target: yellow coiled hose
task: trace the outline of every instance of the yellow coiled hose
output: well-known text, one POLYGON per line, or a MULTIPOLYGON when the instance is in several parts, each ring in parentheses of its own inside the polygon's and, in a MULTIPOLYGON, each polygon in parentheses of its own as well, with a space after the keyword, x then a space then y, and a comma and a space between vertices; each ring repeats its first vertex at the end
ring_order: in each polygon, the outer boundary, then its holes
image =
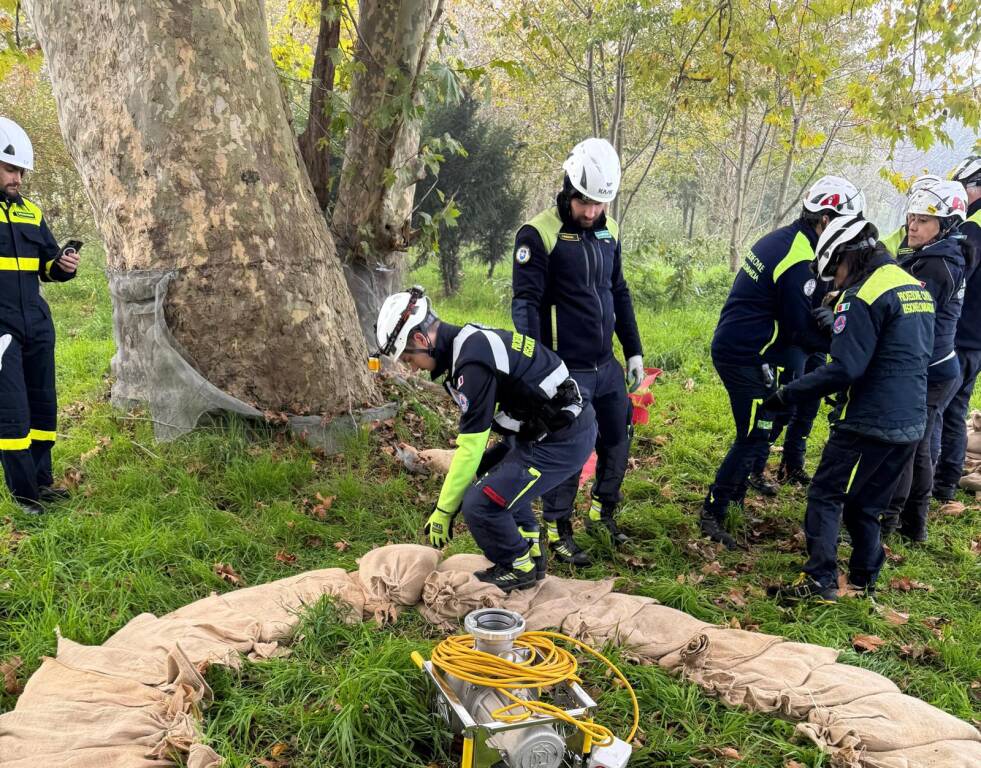
POLYGON ((570 643, 602 661, 624 685, 631 698, 633 710, 633 726, 626 740, 629 744, 633 740, 639 725, 639 705, 633 688, 618 668, 603 655, 575 639, 558 633, 540 631, 523 633, 514 642, 514 646, 532 651, 528 660, 515 662, 475 649, 473 636, 468 634, 447 637, 436 646, 431 657, 432 664, 447 673, 470 683, 496 690, 513 702, 492 712, 492 716, 498 721, 508 723, 520 722, 535 714, 552 716, 579 729, 596 746, 606 746, 613 742, 614 734, 606 727, 594 722, 579 720, 550 704, 539 701, 529 701, 511 694, 510 689, 544 688, 567 681, 582 683, 577 674, 578 665, 574 656, 568 651, 554 644, 553 639, 570 643), (524 710, 517 713, 512 710, 524 710))

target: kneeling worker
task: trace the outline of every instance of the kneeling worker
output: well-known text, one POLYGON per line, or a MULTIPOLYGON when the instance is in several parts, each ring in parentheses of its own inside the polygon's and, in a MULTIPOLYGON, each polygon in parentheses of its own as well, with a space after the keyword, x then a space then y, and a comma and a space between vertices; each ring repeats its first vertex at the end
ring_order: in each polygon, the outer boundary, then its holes
POLYGON ((816 265, 820 278, 833 281, 842 292, 834 311, 829 363, 779 389, 762 406, 772 412, 837 392, 846 392, 832 418, 832 431, 809 489, 804 528, 808 557, 801 576, 789 586, 771 590, 771 596, 835 600, 837 595, 837 545, 841 516, 851 536, 853 548, 849 566, 849 585, 870 595, 885 558, 880 539, 880 513, 888 504, 902 473, 924 433, 926 422, 927 367, 933 345, 934 305, 930 292, 897 264, 877 238, 876 227, 859 216, 843 216, 831 221, 818 240, 816 265))
POLYGON ((454 520, 461 509, 474 539, 494 566, 475 575, 507 592, 532 586, 544 575, 544 558, 531 502, 580 470, 593 449, 597 430, 593 408, 584 401, 564 362, 550 350, 521 334, 469 324, 462 327, 439 321, 421 287, 387 297, 380 311, 375 330, 380 354, 400 359, 414 369, 429 371, 433 379, 446 374, 445 387, 461 411, 457 449, 435 507, 426 524, 425 532, 432 546, 443 547, 452 538, 454 520), (480 477, 475 478, 492 429, 505 437, 509 450, 480 477))

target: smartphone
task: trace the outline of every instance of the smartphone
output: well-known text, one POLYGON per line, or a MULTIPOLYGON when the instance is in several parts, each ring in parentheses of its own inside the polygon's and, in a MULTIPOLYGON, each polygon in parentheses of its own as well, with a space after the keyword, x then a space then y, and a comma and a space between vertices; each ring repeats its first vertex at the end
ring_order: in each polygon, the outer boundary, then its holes
POLYGON ((83 246, 83 242, 79 240, 68 240, 65 244, 62 249, 62 253, 68 250, 74 250, 77 254, 83 246))

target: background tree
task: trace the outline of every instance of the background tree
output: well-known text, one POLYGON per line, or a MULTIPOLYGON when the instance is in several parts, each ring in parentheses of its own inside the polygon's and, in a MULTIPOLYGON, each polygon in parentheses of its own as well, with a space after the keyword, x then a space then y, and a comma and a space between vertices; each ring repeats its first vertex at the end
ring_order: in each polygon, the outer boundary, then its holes
MULTIPOLYGON (((28 1, 25 5, 49 66, 63 134, 91 200, 106 247, 108 268, 119 284, 139 271, 174 275, 165 299, 167 323, 191 362, 214 385, 247 402, 276 411, 328 413, 361 402, 373 392, 363 361, 366 349, 336 253, 300 157, 269 50, 262 4, 253 0, 185 0, 50 2, 28 1)), ((136 399, 147 398, 149 350, 144 327, 125 323, 136 316, 118 311, 127 298, 120 290, 114 292, 117 386, 136 399)))
POLYGON ((444 293, 452 294, 458 290, 462 255, 465 248, 474 247, 477 259, 488 266, 488 277, 492 276, 496 266, 508 255, 524 209, 525 187, 516 174, 516 155, 520 147, 514 129, 480 113, 480 103, 468 93, 460 102, 439 107, 428 113, 424 128, 427 145, 449 146, 447 156, 416 187, 416 207, 421 214, 430 217, 439 216, 445 207, 445 201, 450 198, 461 215, 450 221, 453 225, 440 228, 437 250, 444 293), (463 151, 453 151, 457 143, 463 151))

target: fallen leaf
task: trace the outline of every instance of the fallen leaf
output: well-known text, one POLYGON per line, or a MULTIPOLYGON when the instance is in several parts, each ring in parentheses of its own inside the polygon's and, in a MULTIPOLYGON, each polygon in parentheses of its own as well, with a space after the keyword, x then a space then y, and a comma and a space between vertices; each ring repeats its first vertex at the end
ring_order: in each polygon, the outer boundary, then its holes
POLYGON ((789 760, 784 763, 784 768, 806 768, 803 765, 795 760, 789 760))
POLYGON ((727 593, 726 597, 731 604, 736 607, 744 607, 748 604, 743 593, 738 588, 733 588, 727 593))
POLYGON ((715 749, 716 753, 721 757, 737 760, 743 759, 737 749, 730 747, 723 747, 725 748, 715 749))
POLYGON ((244 584, 244 580, 230 565, 223 563, 215 563, 213 566, 213 572, 223 580, 236 586, 240 586, 244 584))
POLYGON ((336 541, 333 545, 335 549, 339 552, 344 552, 350 549, 351 546, 350 543, 342 539, 343 540, 336 541))
POLYGON ((666 445, 669 441, 668 436, 664 435, 656 435, 653 439, 654 443, 658 446, 662 447, 666 445))
POLYGON ((896 611, 890 608, 887 608, 882 611, 883 618, 889 623, 895 626, 902 626, 909 622, 909 616, 908 614, 896 611))
POLYGON ((276 553, 275 558, 276 561, 289 565, 294 565, 297 561, 297 557, 295 554, 289 553, 284 550, 281 550, 276 553))
POLYGON ((285 753, 289 748, 288 744, 281 742, 277 742, 272 746, 270 750, 270 754, 274 757, 278 757, 285 753))
POLYGON ((943 627, 951 623, 950 619, 946 617, 931 616, 923 619, 921 623, 930 630, 937 638, 942 639, 944 634, 943 627))
POLYGON ((949 516, 960 516, 966 510, 966 506, 962 502, 954 501, 949 501, 939 507, 938 513, 949 516))
POLYGON ((860 634, 852 637, 852 645, 856 651, 874 653, 881 647, 886 644, 886 641, 879 637, 874 635, 864 635, 860 634))
POLYGON ((323 545, 323 540, 321 537, 313 535, 307 535, 303 540, 303 544, 306 548, 315 549, 320 549, 323 545))
POLYGON ((700 572, 707 575, 717 575, 721 573, 722 567, 719 561, 715 560, 702 566, 700 572))
POLYGON ((18 656, 13 656, 6 661, 0 664, 0 675, 3 679, 3 689, 6 694, 17 694, 20 690, 20 686, 16 672, 22 665, 22 659, 18 656))
POLYGON ((741 623, 737 617, 731 617, 728 622, 729 628, 736 629, 742 629, 741 623))
POLYGON ((690 378, 684 382, 683 388, 687 392, 692 392, 695 388, 695 384, 694 379, 690 378))
POLYGON ((290 417, 284 412, 268 411, 264 411, 263 416, 266 422, 275 425, 284 425, 288 423, 290 417))
POLYGON ((62 481, 63 487, 70 491, 74 491, 78 489, 83 479, 83 473, 78 469, 70 466, 65 472, 62 481))
POLYGON ((900 564, 905 561, 905 556, 895 552, 887 545, 883 545, 883 549, 885 553, 886 557, 888 561, 893 563, 900 564))
POLYGON ((970 548, 971 553, 975 555, 981 555, 981 535, 971 541, 970 548))
POLYGON ((934 591, 933 587, 927 584, 905 577, 898 577, 890 580, 889 587, 896 590, 907 592, 914 590, 922 590, 930 592, 934 591))
POLYGON ((939 653, 936 649, 924 644, 903 644, 899 646, 899 656, 916 661, 922 660, 927 661, 938 657, 939 653))
POLYGON ((286 761, 266 758, 257 759, 257 765, 261 768, 287 768, 288 764, 286 761))

